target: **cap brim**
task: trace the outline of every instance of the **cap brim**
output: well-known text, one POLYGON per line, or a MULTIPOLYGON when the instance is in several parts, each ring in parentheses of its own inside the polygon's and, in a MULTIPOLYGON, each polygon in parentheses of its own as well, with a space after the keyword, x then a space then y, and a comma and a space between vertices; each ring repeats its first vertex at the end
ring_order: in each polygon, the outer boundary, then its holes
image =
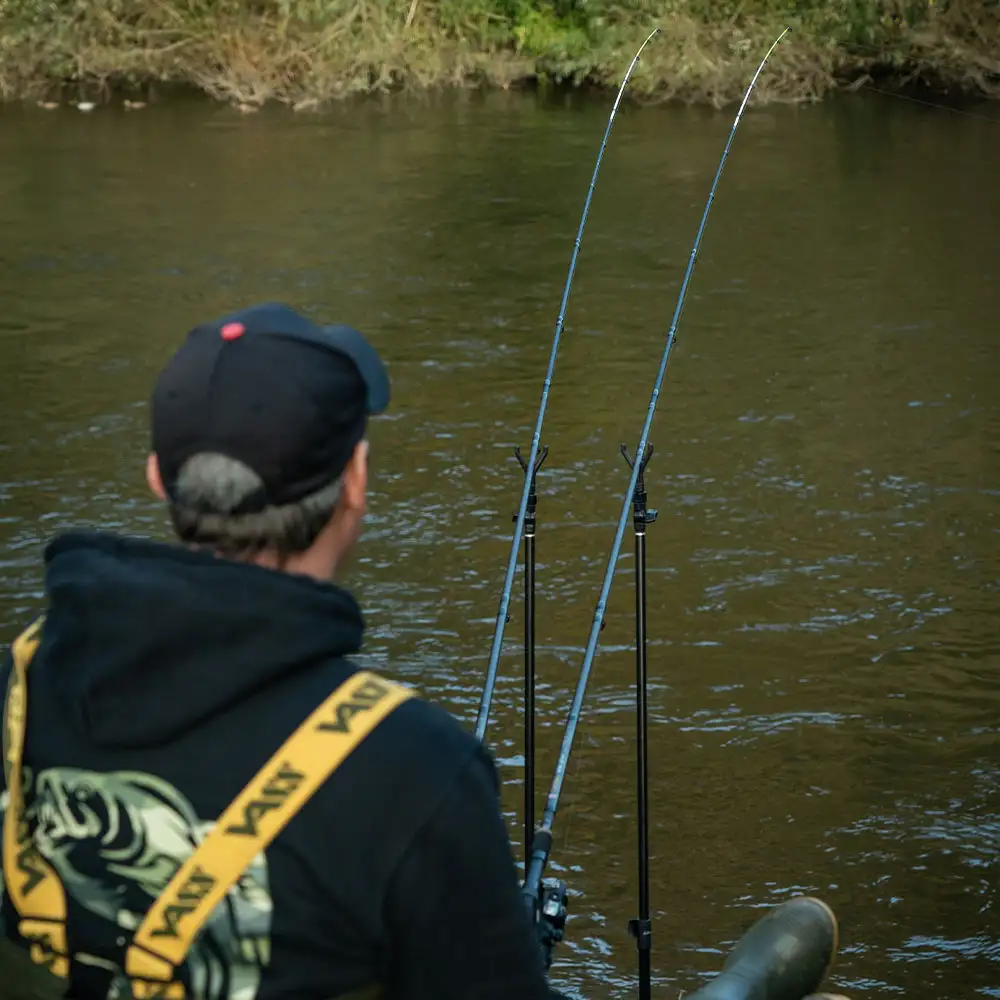
POLYGON ((367 410, 369 414, 379 414, 386 410, 390 400, 390 384, 388 374, 381 359, 373 347, 360 332, 346 325, 323 326, 323 332, 329 339, 332 347, 349 357, 356 365, 366 385, 367 391, 367 410))

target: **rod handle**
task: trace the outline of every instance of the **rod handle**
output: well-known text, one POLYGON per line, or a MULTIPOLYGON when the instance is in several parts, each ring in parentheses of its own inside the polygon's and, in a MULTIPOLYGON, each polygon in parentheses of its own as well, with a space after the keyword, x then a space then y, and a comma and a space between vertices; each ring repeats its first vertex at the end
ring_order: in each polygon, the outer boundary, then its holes
POLYGON ((531 843, 531 853, 527 868, 525 881, 521 889, 533 918, 537 913, 537 909, 540 904, 543 877, 553 843, 551 829, 543 826, 536 831, 531 843))
POLYGON ((836 954, 838 943, 838 925, 835 915, 827 904, 813 897, 795 897, 776 907, 752 926, 730 954, 717 977, 690 996, 687 1000, 802 1000, 817 992, 836 954))

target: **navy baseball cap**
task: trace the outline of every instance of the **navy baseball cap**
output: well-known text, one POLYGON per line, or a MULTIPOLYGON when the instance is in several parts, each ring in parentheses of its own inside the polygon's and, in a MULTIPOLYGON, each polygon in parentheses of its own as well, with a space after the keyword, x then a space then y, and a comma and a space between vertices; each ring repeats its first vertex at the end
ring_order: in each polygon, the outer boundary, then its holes
POLYGON ((360 332, 347 326, 318 326, 285 304, 265 302, 193 328, 159 376, 150 405, 152 449, 157 455, 164 490, 173 498, 177 478, 186 460, 202 452, 220 453, 244 463, 261 477, 265 487, 231 513, 251 513, 272 505, 294 503, 337 480, 364 434, 369 416, 386 410, 390 394, 388 375, 377 353, 360 332))

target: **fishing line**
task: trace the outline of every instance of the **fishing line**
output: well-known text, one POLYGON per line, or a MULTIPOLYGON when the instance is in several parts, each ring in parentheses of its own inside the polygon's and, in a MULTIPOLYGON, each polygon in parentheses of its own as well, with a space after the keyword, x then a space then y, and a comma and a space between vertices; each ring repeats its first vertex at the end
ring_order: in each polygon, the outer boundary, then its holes
MULTIPOLYGON (((915 96, 909 93, 904 93, 897 89, 886 89, 875 85, 871 72, 874 67, 870 64, 867 70, 861 67, 859 76, 850 83, 844 83, 840 90, 846 93, 858 93, 865 89, 887 97, 906 101, 954 114, 1000 125, 1000 119, 986 115, 915 96)), ((884 63, 888 58, 899 57, 901 62, 897 66, 897 72, 889 77, 899 79, 902 70, 908 65, 912 67, 914 55, 912 46, 900 45, 880 46, 852 43, 851 50, 858 53, 864 52, 870 55, 874 64, 884 63)), ((925 82, 918 71, 907 74, 902 74, 905 82, 915 81, 919 84, 925 82)), ((979 99, 971 90, 960 96, 975 100, 988 100, 989 96, 984 91, 979 99)))
POLYGON ((961 109, 926 100, 909 95, 895 92, 877 87, 870 83, 861 84, 859 89, 866 90, 888 97, 906 101, 942 111, 990 123, 996 125, 1000 125, 1000 119, 961 109))
MULTIPOLYGON (((523 891, 533 913, 537 912, 543 875, 552 847, 552 829, 582 708, 583 701, 616 568, 620 548, 643 463, 634 461, 603 583, 596 607, 591 630, 577 686, 567 719, 564 735, 541 824, 534 837, 523 891)), ((635 452, 636 457, 645 455, 649 433, 688 287, 718 184, 734 137, 756 82, 773 51, 791 29, 787 26, 770 47, 757 69, 743 98, 728 138, 707 200, 688 263, 669 330, 638 446, 635 452)))
POLYGON ((503 590, 501 596, 475 733, 480 742, 485 736, 491 703, 495 687, 499 660, 518 557, 518 552, 524 529, 527 508, 535 473, 542 426, 546 409, 570 291, 590 205, 601 163, 616 114, 629 80, 644 48, 661 29, 656 26, 639 48, 626 73, 613 105, 598 155, 582 213, 563 292, 529 454, 524 462, 525 476, 520 506, 517 514, 503 590))

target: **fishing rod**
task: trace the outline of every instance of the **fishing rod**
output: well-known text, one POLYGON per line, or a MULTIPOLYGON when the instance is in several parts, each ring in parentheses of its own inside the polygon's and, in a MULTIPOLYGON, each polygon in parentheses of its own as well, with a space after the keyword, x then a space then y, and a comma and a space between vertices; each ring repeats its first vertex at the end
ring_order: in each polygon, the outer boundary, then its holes
POLYGON ((604 153, 616 114, 629 80, 645 47, 661 30, 657 26, 647 37, 634 56, 618 92, 610 114, 591 180, 573 249, 568 273, 563 291, 529 454, 521 463, 525 473, 522 495, 516 519, 504 584, 497 614, 495 629, 476 726, 475 735, 480 741, 484 741, 496 679, 505 626, 508 620, 508 613, 520 542, 523 533, 529 499, 534 483, 540 438, 563 327, 568 300, 590 205, 604 153))
MULTIPOLYGON (((544 949, 551 939, 561 940, 565 909, 565 890, 560 880, 549 880, 551 884, 544 886, 542 882, 553 844, 552 830, 596 650, 630 508, 633 504, 639 477, 644 469, 648 437, 688 287, 718 184, 734 137, 756 82, 773 51, 791 29, 787 26, 772 44, 755 72, 737 113, 714 178, 690 255, 654 384, 647 413, 631 469, 629 484, 623 499, 622 508, 603 583, 596 606, 589 638, 567 722, 541 824, 532 839, 530 860, 522 890, 532 917, 536 921, 544 949)), ((643 944, 649 946, 648 934, 643 944)))

